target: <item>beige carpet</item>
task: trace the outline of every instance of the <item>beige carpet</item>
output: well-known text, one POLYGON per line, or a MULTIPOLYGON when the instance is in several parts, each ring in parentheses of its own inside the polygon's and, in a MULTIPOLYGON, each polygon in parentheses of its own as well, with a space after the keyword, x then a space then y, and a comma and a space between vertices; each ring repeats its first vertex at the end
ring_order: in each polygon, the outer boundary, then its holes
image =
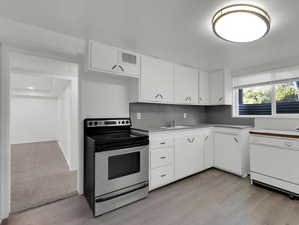
POLYGON ((11 171, 12 175, 11 204, 11 212, 18 212, 71 196, 76 194, 76 171, 69 171, 68 166, 61 151, 59 146, 55 140, 50 142, 45 142, 11 145, 11 171))

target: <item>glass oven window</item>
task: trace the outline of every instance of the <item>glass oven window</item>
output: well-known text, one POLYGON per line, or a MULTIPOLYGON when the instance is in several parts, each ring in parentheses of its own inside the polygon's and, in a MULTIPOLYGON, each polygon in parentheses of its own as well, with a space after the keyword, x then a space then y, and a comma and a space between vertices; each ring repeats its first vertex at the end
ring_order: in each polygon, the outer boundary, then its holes
POLYGON ((108 179, 110 180, 118 178, 132 174, 140 172, 140 152, 133 152, 135 153, 130 153, 119 155, 114 156, 110 156, 108 159, 108 179))

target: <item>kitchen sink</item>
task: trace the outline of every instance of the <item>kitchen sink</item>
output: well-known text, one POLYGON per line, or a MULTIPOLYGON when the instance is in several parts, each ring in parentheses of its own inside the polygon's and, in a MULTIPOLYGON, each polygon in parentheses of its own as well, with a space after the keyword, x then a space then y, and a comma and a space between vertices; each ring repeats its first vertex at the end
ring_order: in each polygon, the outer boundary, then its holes
POLYGON ((178 126, 166 126, 160 127, 163 129, 179 129, 188 128, 191 126, 180 125, 176 125, 178 126))

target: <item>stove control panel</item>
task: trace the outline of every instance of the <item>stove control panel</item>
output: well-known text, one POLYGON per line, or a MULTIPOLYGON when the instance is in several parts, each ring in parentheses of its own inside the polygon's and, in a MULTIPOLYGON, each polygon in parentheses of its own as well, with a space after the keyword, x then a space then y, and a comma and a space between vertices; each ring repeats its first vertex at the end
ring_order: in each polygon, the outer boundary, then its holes
POLYGON ((131 122, 130 119, 114 119, 108 120, 98 120, 94 119, 96 120, 88 120, 87 123, 87 127, 101 127, 118 126, 131 126, 131 122))

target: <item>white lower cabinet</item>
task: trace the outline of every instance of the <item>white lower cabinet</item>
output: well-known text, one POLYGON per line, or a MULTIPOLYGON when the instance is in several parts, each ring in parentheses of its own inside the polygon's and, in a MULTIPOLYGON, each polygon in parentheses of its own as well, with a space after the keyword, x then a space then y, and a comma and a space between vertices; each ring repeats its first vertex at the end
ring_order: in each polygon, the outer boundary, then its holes
POLYGON ((213 141, 213 137, 211 129, 206 129, 208 130, 204 130, 202 134, 203 136, 203 149, 204 159, 203 168, 206 169, 212 168, 214 165, 214 154, 213 141))
POLYGON ((249 171, 248 144, 248 129, 232 129, 207 127, 209 128, 200 128, 192 130, 171 131, 159 132, 150 134, 150 190, 152 190, 191 175, 195 174, 209 168, 215 167, 241 176, 247 176, 249 171))
POLYGON ((155 135, 150 135, 150 170, 149 168, 150 174, 150 190, 154 189, 167 184, 173 181, 174 175, 174 154, 173 137, 170 135, 160 134, 155 135))
POLYGON ((217 168, 236 174, 242 176, 247 176, 249 172, 248 141, 248 130, 244 130, 232 129, 227 129, 219 128, 214 130, 214 166, 217 168))
POLYGON ((218 133, 216 132, 214 136, 215 144, 215 166, 218 168, 226 170, 237 174, 241 174, 241 152, 239 146, 239 137, 238 135, 222 133, 218 133))
POLYGON ((175 146, 175 178, 178 179, 188 176, 201 171, 203 170, 203 140, 202 135, 198 134, 193 135, 189 134, 185 135, 180 135, 176 136, 174 140, 175 146))
POLYGON ((152 190, 161 186, 165 185, 169 183, 173 180, 173 166, 171 165, 167 165, 169 166, 165 166, 154 169, 151 170, 151 177, 150 190, 152 190))
POLYGON ((172 164, 173 160, 173 148, 171 147, 167 147, 169 148, 164 148, 154 149, 151 153, 151 169, 154 169, 159 167, 166 166, 170 164, 172 164))

